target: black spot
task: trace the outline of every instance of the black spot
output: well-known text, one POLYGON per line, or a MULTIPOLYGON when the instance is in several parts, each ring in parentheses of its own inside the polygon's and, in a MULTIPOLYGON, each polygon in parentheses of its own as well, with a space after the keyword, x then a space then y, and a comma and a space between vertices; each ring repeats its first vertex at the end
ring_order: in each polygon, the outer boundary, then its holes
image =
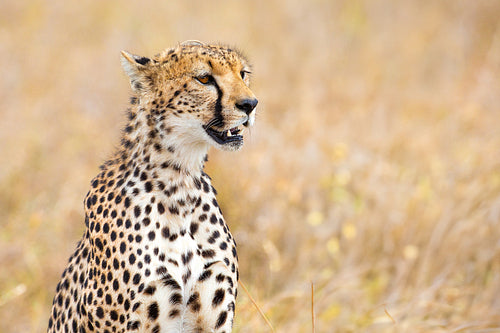
POLYGON ((178 210, 177 206, 169 206, 169 210, 171 214, 175 214, 175 215, 179 214, 179 210, 178 210))
POLYGON ((154 231, 150 231, 148 234, 149 241, 150 239, 151 241, 155 239, 155 233, 154 231))
POLYGON ((179 284, 169 275, 168 275, 164 277, 162 282, 163 282, 164 285, 167 286, 171 287, 171 289, 176 290, 180 290, 181 288, 179 284))
POLYGON ((145 294, 149 295, 153 295, 155 293, 156 289, 156 287, 154 286, 148 286, 144 291, 145 294))
POLYGON ((141 208, 139 206, 135 206, 134 209, 134 213, 135 217, 139 217, 141 213, 141 208))
POLYGON ((132 265, 135 263, 136 259, 135 255, 132 253, 131 255, 130 253, 129 259, 129 263, 132 265))
POLYGON ((142 89, 142 85, 141 83, 136 81, 136 82, 133 83, 134 87, 136 90, 140 90, 142 89))
POLYGON ((193 255, 194 254, 190 251, 185 254, 182 254, 181 257, 183 264, 185 265, 192 259, 193 255))
POLYGON ((224 290, 219 288, 220 289, 217 289, 215 293, 212 301, 212 305, 213 307, 217 307, 223 301, 225 296, 225 292, 224 290))
POLYGON ((201 307, 201 304, 199 300, 199 295, 197 292, 190 297, 188 304, 193 312, 197 312, 200 311, 201 307))
POLYGON ((95 240, 95 244, 99 249, 100 250, 102 251, 103 249, 103 245, 100 239, 101 238, 96 238, 95 240))
POLYGON ((128 283, 130 278, 130 274, 128 270, 125 270, 123 274, 123 279, 124 283, 128 284, 126 283, 128 283))
POLYGON ((173 305, 181 304, 182 302, 182 295, 178 293, 174 293, 170 298, 169 302, 173 305))
POLYGON ((201 189, 201 183, 199 178, 194 177, 193 180, 194 183, 197 189, 201 189))
POLYGON ((232 312, 236 311, 235 310, 235 304, 236 303, 232 302, 228 304, 228 309, 232 312))
POLYGON ((180 313, 181 312, 177 309, 173 309, 175 310, 171 310, 169 314, 169 316, 170 318, 174 318, 178 316, 180 313))
POLYGON ((96 312, 96 316, 99 318, 103 318, 104 316, 104 312, 102 307, 97 307, 96 312))
POLYGON ((202 256, 205 258, 211 258, 215 256, 215 251, 211 249, 207 250, 203 250, 202 252, 202 256))
POLYGON ((197 302, 199 299, 199 294, 200 293, 196 292, 192 294, 188 300, 187 304, 188 306, 195 302, 197 302))
POLYGON ((139 283, 141 279, 141 277, 139 273, 136 273, 133 278, 133 282, 135 285, 139 284, 139 283))
POLYGON ((212 272, 211 270, 205 270, 200 276, 198 280, 201 281, 203 281, 207 279, 211 276, 212 272))
POLYGON ((145 57, 134 57, 134 60, 138 63, 142 65, 144 65, 148 64, 151 60, 149 58, 145 57))
POLYGON ((152 183, 149 181, 145 183, 145 191, 149 193, 150 192, 152 191, 152 183))
POLYGON ((154 145, 154 149, 158 152, 161 152, 162 151, 162 147, 159 143, 155 143, 154 145))
POLYGON ((162 236, 165 238, 169 238, 170 236, 169 228, 167 227, 163 227, 162 230, 162 236))
POLYGON ((118 315, 116 311, 114 310, 113 309, 110 313, 110 318, 114 321, 116 321, 118 319, 118 315))
POLYGON ((116 271, 119 267, 119 263, 117 259, 115 257, 113 260, 113 267, 116 271))
POLYGON ((148 311, 148 317, 153 320, 155 320, 158 318, 159 314, 159 310, 158 303, 156 302, 150 304, 147 311, 148 311))
POLYGON ((204 192, 208 193, 210 192, 210 188, 208 184, 209 183, 207 183, 202 179, 201 179, 203 186, 203 188, 204 192))
MULTIPOLYGON (((139 308, 140 304, 140 302, 138 302, 134 304, 132 308, 133 313, 134 312, 139 308)), ((135 293, 133 290, 131 294, 131 299, 135 298, 135 293)))
POLYGON ((165 208, 163 204, 159 202, 157 205, 157 207, 158 213, 163 214, 165 212, 165 208))
POLYGON ((215 328, 216 329, 220 328, 226 321, 227 317, 227 313, 226 311, 222 311, 219 315, 219 316, 216 323, 215 328))
POLYGON ((211 244, 215 243, 216 240, 220 235, 219 231, 215 230, 217 231, 214 231, 210 238, 208 240, 209 243, 211 244))
POLYGON ((198 223, 192 222, 190 226, 190 231, 191 235, 195 235, 197 231, 199 226, 198 223))

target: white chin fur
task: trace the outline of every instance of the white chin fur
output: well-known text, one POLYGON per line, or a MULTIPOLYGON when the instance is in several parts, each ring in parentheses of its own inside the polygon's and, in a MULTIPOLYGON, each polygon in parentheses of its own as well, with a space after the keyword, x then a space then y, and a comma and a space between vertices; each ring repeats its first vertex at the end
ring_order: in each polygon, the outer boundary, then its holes
POLYGON ((248 126, 250 127, 254 125, 255 121, 255 111, 252 111, 249 116, 248 121, 248 126))
POLYGON ((222 145, 220 144, 215 144, 215 148, 216 147, 221 150, 226 151, 237 151, 241 149, 243 145, 243 141, 235 141, 237 142, 233 142, 226 144, 222 145))

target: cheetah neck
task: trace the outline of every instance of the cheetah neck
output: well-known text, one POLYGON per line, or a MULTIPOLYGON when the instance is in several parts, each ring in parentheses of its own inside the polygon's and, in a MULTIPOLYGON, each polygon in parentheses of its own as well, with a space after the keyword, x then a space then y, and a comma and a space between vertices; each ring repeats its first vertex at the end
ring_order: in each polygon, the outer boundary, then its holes
POLYGON ((193 140, 185 123, 181 123, 174 115, 156 115, 148 109, 151 103, 141 101, 138 105, 133 105, 128 114, 129 121, 125 129, 121 142, 120 157, 126 161, 127 168, 145 167, 149 170, 155 169, 169 172, 173 170, 181 175, 199 176, 203 170, 204 162, 206 161, 209 146, 205 141, 193 140))

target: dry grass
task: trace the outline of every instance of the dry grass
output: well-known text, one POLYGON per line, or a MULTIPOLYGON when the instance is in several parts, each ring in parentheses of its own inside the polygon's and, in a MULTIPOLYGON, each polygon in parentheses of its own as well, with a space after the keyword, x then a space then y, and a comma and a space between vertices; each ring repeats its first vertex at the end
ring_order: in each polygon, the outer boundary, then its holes
MULTIPOLYGON (((254 89, 260 100, 258 121, 242 152, 235 154, 212 151, 208 169, 220 193, 219 200, 239 246, 242 279, 278 332, 308 332, 312 331, 310 280, 314 283, 315 332, 500 332, 500 4, 493 0, 397 1, 210 1, 152 1, 142 4, 138 1, 4 1, 0 3, 0 50, 2 67, 0 79, 0 332, 43 332, 46 326, 55 285, 83 229, 83 199, 91 179, 117 142, 128 95, 128 85, 118 63, 121 48, 147 56, 185 39, 222 41, 241 46, 255 63, 254 89)), ((239 293, 235 333, 271 331, 244 293, 239 293)))

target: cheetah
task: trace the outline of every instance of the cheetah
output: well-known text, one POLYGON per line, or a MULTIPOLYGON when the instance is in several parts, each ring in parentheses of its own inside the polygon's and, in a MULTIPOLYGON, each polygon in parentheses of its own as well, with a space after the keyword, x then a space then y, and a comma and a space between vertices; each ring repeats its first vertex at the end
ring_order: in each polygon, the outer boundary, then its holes
POLYGON ((120 144, 115 154, 101 166, 101 171, 91 182, 91 187, 84 201, 85 231, 57 286, 47 332, 144 332, 163 333, 172 332, 195 333, 209 332, 230 333, 232 329, 239 275, 236 244, 222 215, 210 178, 203 170, 209 146, 229 151, 239 150, 243 143, 243 129, 254 124, 257 99, 249 87, 251 68, 245 57, 238 51, 226 46, 187 41, 150 58, 138 56, 122 51, 121 64, 130 80, 132 91, 127 121, 120 144))

